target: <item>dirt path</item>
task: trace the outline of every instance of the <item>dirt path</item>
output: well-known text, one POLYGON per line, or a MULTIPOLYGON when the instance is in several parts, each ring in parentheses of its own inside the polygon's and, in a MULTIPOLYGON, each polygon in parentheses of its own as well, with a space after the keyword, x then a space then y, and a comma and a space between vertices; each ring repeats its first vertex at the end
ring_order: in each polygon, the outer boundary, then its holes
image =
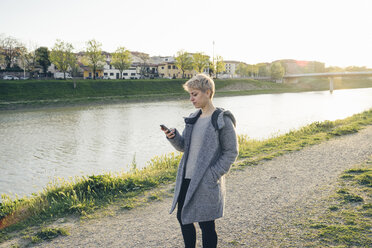
MULTIPOLYGON (((284 239, 290 239, 296 244, 296 237, 283 236, 283 230, 297 213, 316 203, 319 198, 328 194, 331 186, 342 171, 365 160, 372 155, 372 125, 356 134, 341 137, 295 152, 282 156, 253 167, 248 167, 241 171, 234 171, 227 177, 227 199, 225 216, 216 222, 219 235, 219 247, 279 247, 284 239)), ((50 242, 44 242, 36 247, 159 247, 184 247, 175 214, 169 215, 168 211, 171 204, 171 198, 169 197, 160 201, 128 211, 122 211, 112 216, 76 223, 71 226, 71 236, 57 238, 50 242)), ((198 247, 201 247, 199 228, 198 233, 198 247)))

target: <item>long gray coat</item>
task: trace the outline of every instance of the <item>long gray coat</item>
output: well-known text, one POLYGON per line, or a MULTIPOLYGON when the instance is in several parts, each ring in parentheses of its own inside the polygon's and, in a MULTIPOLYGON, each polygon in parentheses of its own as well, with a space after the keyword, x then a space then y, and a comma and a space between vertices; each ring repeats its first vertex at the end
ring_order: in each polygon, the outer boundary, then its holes
MULTIPOLYGON (((229 170, 238 155, 238 147, 235 129, 235 119, 229 111, 222 110, 218 116, 217 121, 217 125, 220 132, 210 123, 207 128, 203 138, 203 144, 197 158, 197 167, 191 179, 185 200, 181 215, 181 220, 183 224, 187 224, 195 222, 200 222, 214 220, 223 216, 225 189, 224 176, 229 170)), ((179 151, 184 152, 178 168, 174 197, 170 213, 173 212, 176 206, 181 186, 185 171, 185 167, 189 151, 192 130, 201 110, 198 110, 185 119, 186 125, 182 135, 176 130, 174 138, 168 139, 173 146, 179 151)))

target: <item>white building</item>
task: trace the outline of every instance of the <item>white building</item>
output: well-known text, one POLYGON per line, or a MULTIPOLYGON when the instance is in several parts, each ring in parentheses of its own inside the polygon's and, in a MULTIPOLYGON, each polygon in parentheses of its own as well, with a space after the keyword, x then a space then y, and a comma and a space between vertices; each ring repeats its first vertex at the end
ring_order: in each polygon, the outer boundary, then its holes
POLYGON ((225 74, 229 75, 229 78, 236 78, 237 76, 235 72, 238 66, 241 62, 237 61, 224 61, 225 65, 225 74))
POLYGON ((132 63, 130 67, 122 72, 122 77, 120 77, 120 71, 114 67, 111 63, 112 58, 111 54, 107 54, 106 59, 106 64, 104 65, 103 76, 106 79, 138 79, 140 78, 140 74, 141 66, 140 68, 141 59, 137 56, 143 53, 135 52, 131 52, 131 55, 132 63))
POLYGON ((119 70, 114 68, 114 66, 113 66, 108 63, 104 66, 103 74, 105 79, 122 79, 120 78, 127 79, 139 79, 140 77, 140 68, 139 66, 135 66, 135 64, 132 64, 132 66, 122 72, 122 77, 120 77, 120 72, 119 70))
MULTIPOLYGON (((123 71, 122 79, 137 79, 141 78, 141 69, 144 69, 143 73, 145 77, 153 77, 158 74, 158 64, 170 61, 174 61, 174 58, 170 56, 159 56, 149 57, 148 54, 143 53, 139 52, 131 52, 132 64, 129 69, 123 71), (144 62, 141 58, 149 58, 144 62)), ((120 71, 114 68, 111 64, 111 55, 106 58, 107 65, 104 66, 104 77, 110 79, 120 79, 120 71)))

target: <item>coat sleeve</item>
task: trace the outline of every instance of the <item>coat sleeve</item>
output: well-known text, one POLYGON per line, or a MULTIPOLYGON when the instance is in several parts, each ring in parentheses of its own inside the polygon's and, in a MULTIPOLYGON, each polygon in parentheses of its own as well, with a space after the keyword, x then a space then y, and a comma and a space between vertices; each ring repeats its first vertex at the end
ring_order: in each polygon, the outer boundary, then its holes
POLYGON ((175 149, 181 152, 184 152, 184 139, 183 134, 184 136, 184 130, 182 135, 179 133, 177 129, 175 129, 175 137, 171 139, 167 138, 167 139, 172 145, 175 149))
POLYGON ((220 131, 220 140, 221 152, 219 157, 215 163, 211 165, 210 169, 211 169, 212 173, 216 180, 217 180, 222 176, 228 172, 231 166, 235 161, 238 155, 238 145, 236 133, 235 128, 232 121, 228 116, 224 116, 225 125, 220 131))

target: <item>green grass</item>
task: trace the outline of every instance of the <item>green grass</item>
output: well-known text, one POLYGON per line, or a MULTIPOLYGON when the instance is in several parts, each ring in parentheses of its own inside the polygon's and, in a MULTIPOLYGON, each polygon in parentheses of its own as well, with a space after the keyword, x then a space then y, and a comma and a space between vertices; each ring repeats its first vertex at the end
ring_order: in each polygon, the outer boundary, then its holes
POLYGON ((307 146, 317 144, 332 137, 354 133, 358 132, 364 126, 372 124, 372 109, 361 114, 354 115, 351 117, 341 120, 332 121, 316 122, 301 128, 280 136, 271 138, 263 141, 252 140, 243 135, 239 136, 239 156, 242 160, 237 165, 245 165, 254 164, 263 159, 267 160, 285 153, 291 151, 299 150, 307 146))
POLYGON ((48 241, 53 239, 59 236, 67 236, 71 234, 64 228, 44 228, 39 231, 33 236, 27 236, 23 237, 26 239, 28 238, 30 239, 32 243, 39 243, 43 241, 48 241))
MULTIPOLYGON (((0 109, 8 109, 34 107, 75 105, 97 103, 104 103, 145 100, 147 101, 177 99, 182 98, 187 99, 188 96, 183 89, 182 85, 187 79, 156 79, 152 80, 76 80, 76 89, 72 80, 36 80, 16 81, 0 80, 0 109)), ((328 80, 316 78, 303 78, 299 83, 294 85, 265 82, 249 79, 241 79, 215 80, 216 88, 216 96, 226 96, 296 92, 323 90, 329 90, 329 85, 328 80), (235 84, 244 85, 248 86, 249 90, 242 89, 238 91, 224 90, 224 87, 235 84)), ((348 78, 341 80, 335 80, 334 87, 335 89, 372 87, 372 80, 365 78, 348 78)))
MULTIPOLYGON (((43 81, 37 80, 15 81, 0 80, 0 109, 10 109, 34 107, 76 105, 98 103, 105 103, 135 101, 149 101, 178 99, 180 98, 187 99, 188 95, 184 90, 182 86, 186 81, 186 79, 177 79, 173 80, 165 79, 157 79, 153 80, 76 80, 76 89, 72 80, 47 80, 43 81)), ((217 90, 229 84, 240 83, 252 84, 256 85, 261 83, 254 80, 216 80, 216 88, 217 90)), ((261 84, 268 88, 287 88, 289 87, 268 82, 264 82, 261 84)))
MULTIPOLYGON (((43 191, 28 197, 13 199, 9 196, 3 194, 0 206, 0 242, 5 241, 14 230, 22 230, 27 227, 50 222, 58 218, 70 215, 81 216, 86 216, 98 209, 116 201, 123 200, 122 209, 131 209, 138 205, 136 199, 141 193, 175 181, 178 164, 181 158, 181 154, 169 154, 169 155, 153 158, 143 170, 137 170, 135 160, 131 171, 126 173, 95 175, 77 178, 71 181, 59 180, 48 185, 43 191)), ((233 165, 233 169, 238 169, 243 166, 256 165, 261 161, 268 160, 289 152, 299 150, 303 148, 337 136, 357 132, 365 126, 372 124, 372 109, 342 120, 332 121, 316 122, 299 129, 280 136, 261 141, 253 140, 243 135, 238 136, 239 144, 239 160, 233 165), (340 131, 345 129, 350 131, 340 131)), ((351 178, 364 187, 371 187, 371 171, 353 170, 346 174, 355 176, 351 178)), ((361 202, 357 195, 345 189, 343 201, 357 203, 361 202)), ((163 197, 157 193, 153 193, 148 196, 148 201, 157 201, 163 197)))
POLYGON ((372 238, 371 234, 372 222, 372 187, 371 183, 372 165, 372 158, 368 161, 361 164, 350 170, 346 170, 340 178, 339 187, 334 196, 330 197, 329 202, 332 202, 332 206, 328 207, 329 211, 324 214, 319 216, 315 219, 311 220, 311 224, 308 224, 307 238, 305 247, 372 247, 372 238), (351 177, 345 177, 345 175, 358 175, 351 177))
POLYGON ((23 101, 44 100, 67 99, 73 99, 99 97, 127 97, 152 95, 163 94, 179 94, 183 93, 182 84, 186 81, 184 80, 107 80, 76 80, 76 88, 74 88, 73 80, 47 80, 43 81, 39 80, 21 81, 12 81, 2 80, 0 83, 0 101, 23 101))
MULTIPOLYGON (((157 99, 167 98, 188 97, 181 85, 186 82, 186 79, 177 79, 173 80, 165 79, 157 79, 154 80, 77 80, 75 89, 72 80, 48 80, 42 81, 38 80, 20 81, 14 81, 0 80, 0 102, 15 102, 19 101, 24 102, 37 102, 46 104, 52 101, 73 101, 77 102, 86 101, 88 102, 104 100, 127 100, 152 98, 157 99)), ((228 85, 237 83, 248 84, 259 89, 264 88, 264 91, 279 89, 288 90, 291 86, 247 79, 241 80, 217 80, 215 82, 217 91, 228 85)))
MULTIPOLYGON (((94 175, 80 178, 76 178, 72 181, 59 180, 50 184, 41 192, 32 196, 14 200, 6 195, 2 195, 2 202, 0 205, 0 241, 5 241, 8 237, 8 233, 14 230, 21 230, 29 226, 36 225, 68 215, 84 216, 92 212, 96 209, 111 203, 116 199, 129 199, 134 198, 145 191, 166 183, 173 182, 175 179, 177 168, 180 158, 179 154, 170 154, 166 156, 156 157, 149 161, 146 167, 142 170, 134 169, 127 173, 114 174, 94 175)), ((151 200, 156 200, 161 196, 153 195, 151 200)))

